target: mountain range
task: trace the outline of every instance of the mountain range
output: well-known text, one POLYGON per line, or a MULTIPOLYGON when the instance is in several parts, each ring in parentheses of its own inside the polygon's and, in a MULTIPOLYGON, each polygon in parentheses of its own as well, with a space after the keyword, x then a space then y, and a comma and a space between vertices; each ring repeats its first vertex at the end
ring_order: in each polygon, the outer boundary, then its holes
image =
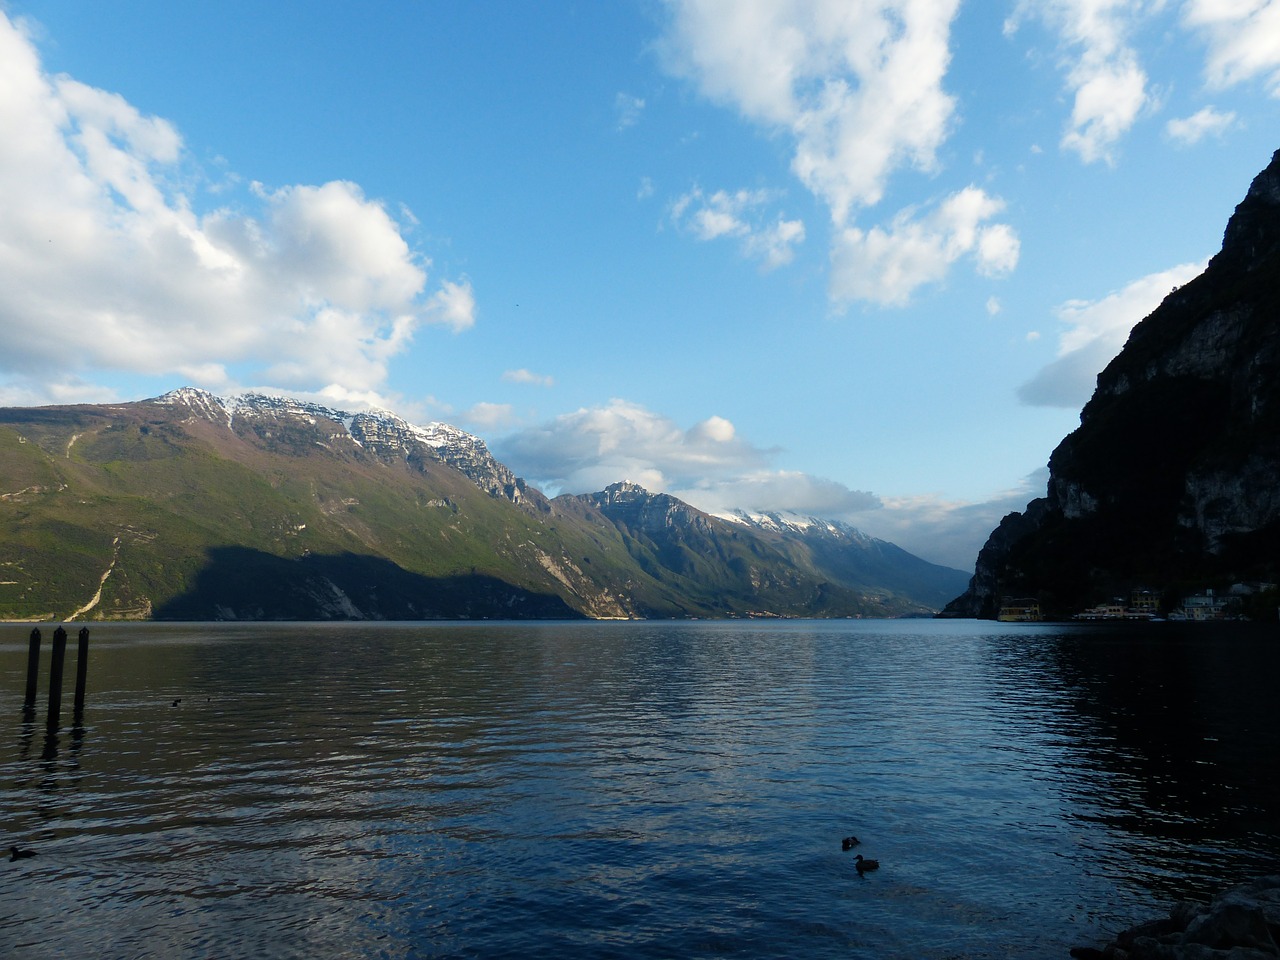
POLYGON ((1063 616, 1143 590, 1160 595, 1167 610, 1186 594, 1231 590, 1251 598, 1249 613, 1275 620, 1280 576, 1280 150, 1254 180, 1227 224, 1221 249, 1197 278, 1172 291, 1156 310, 1134 327, 1125 346, 1098 377, 1096 390, 1082 412, 1080 426, 1053 450, 1047 494, 1004 518, 980 552, 969 588, 946 608, 950 616, 995 617, 1005 596, 1033 600, 1047 616, 1063 616))
POLYGON ((417 426, 386 412, 349 413, 284 397, 253 395, 222 397, 186 387, 151 400, 115 404, 0 409, 0 618, 17 620, 102 619, 306 619, 825 617, 929 615, 964 588, 966 574, 925 561, 841 523, 773 514, 712 517, 674 498, 621 481, 598 493, 547 498, 494 458, 481 440, 447 424, 417 426))

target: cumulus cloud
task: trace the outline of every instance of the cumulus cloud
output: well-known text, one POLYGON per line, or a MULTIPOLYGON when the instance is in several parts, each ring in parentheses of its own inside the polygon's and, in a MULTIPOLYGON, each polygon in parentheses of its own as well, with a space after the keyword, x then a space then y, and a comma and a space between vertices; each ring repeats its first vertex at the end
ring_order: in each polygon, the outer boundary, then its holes
MULTIPOLYGON (((1017 238, 1010 226, 989 224, 971 238, 963 235, 950 208, 976 197, 965 190, 944 202, 945 211, 920 220, 903 210, 887 228, 854 226, 856 214, 881 202, 891 175, 905 167, 933 173, 937 168, 937 151, 951 130, 956 101, 942 87, 950 56, 950 26, 959 6, 957 0, 886 0, 856 5, 843 0, 790 0, 767 4, 746 4, 728 0, 668 0, 672 18, 664 49, 668 70, 695 83, 703 95, 771 131, 783 132, 794 143, 791 171, 830 211, 833 228, 832 300, 842 306, 855 299, 901 305, 919 285, 940 280, 958 257, 975 249, 978 268, 991 275, 1007 272, 1017 261, 1017 238)), ((731 205, 745 195, 716 194, 709 198, 684 196, 677 205, 689 231, 702 238, 747 235, 746 227, 731 205)), ((744 248, 772 265, 790 258, 792 245, 804 236, 800 222, 780 220, 768 230, 752 230, 744 248)), ((982 203, 999 204, 982 194, 982 203)))
POLYGON ((972 257, 980 274, 991 276, 1005 275, 1016 266, 1020 248, 1017 236, 1008 225, 988 222, 1003 209, 1003 202, 972 186, 945 199, 934 211, 920 218, 908 211, 899 215, 887 230, 877 226, 865 231, 851 226, 838 235, 832 253, 831 298, 838 303, 864 299, 891 305, 904 305, 919 286, 943 279, 951 264, 962 257, 972 257))
POLYGON ((1219 0, 1188 0, 1183 9, 1183 22, 1187 27, 1203 36, 1209 46, 1205 69, 1206 81, 1213 88, 1222 89, 1257 78, 1261 79, 1271 96, 1280 98, 1280 2, 1276 0, 1234 0, 1230 3, 1219 0))
POLYGON ((743 254, 760 261, 768 270, 788 263, 794 258, 794 247, 804 240, 805 232, 802 220, 785 220, 781 215, 771 218, 762 211, 774 201, 773 194, 765 190, 716 191, 708 195, 700 187, 695 187, 674 201, 670 213, 672 222, 680 229, 702 241, 730 238, 741 240, 743 254))
POLYGON ((731 421, 714 415, 684 430, 672 420, 634 403, 615 398, 607 406, 581 409, 559 416, 550 422, 520 431, 494 443, 495 453, 515 471, 549 493, 595 491, 620 480, 631 480, 659 493, 764 467, 773 454, 739 439, 731 421))
POLYGON ((903 0, 855 5, 843 0, 813 0, 750 5, 731 0, 669 0, 673 22, 664 47, 670 70, 693 81, 708 98, 734 108, 752 121, 789 132, 796 144, 791 168, 808 188, 827 203, 837 224, 843 224, 854 206, 878 203, 891 173, 904 162, 927 170, 934 168, 936 150, 948 133, 955 100, 941 89, 949 59, 948 36, 959 0, 903 0))
POLYGON ((1097 376, 1124 345, 1133 326, 1153 311, 1172 289, 1192 279, 1204 270, 1206 262, 1184 264, 1143 277, 1097 301, 1072 300, 1056 310, 1058 320, 1065 328, 1059 336, 1057 358, 1019 388, 1018 397, 1026 405, 1080 408, 1093 395, 1097 376))
POLYGON ((1074 93, 1070 122, 1060 145, 1075 152, 1087 163, 1113 160, 1113 148, 1152 101, 1147 89, 1147 76, 1127 38, 1131 29, 1147 10, 1159 5, 1160 0, 1148 3, 1125 0, 1021 0, 1014 14, 1006 23, 1006 33, 1013 33, 1024 18, 1035 16, 1059 33, 1063 47, 1063 60, 1068 88, 1074 93))
POLYGON ((244 196, 245 209, 224 207, 198 214, 181 137, 166 120, 144 116, 120 96, 42 70, 37 52, 21 26, 0 13, 0 183, 5 202, 0 232, 0 371, 10 393, 54 399, 56 384, 68 390, 91 368, 151 374, 180 373, 199 384, 224 389, 233 375, 269 381, 283 388, 318 391, 334 384, 351 391, 372 391, 385 381, 388 363, 426 322, 463 330, 473 322, 475 304, 469 282, 447 282, 428 295, 426 260, 411 250, 383 203, 365 197, 357 184, 347 182, 267 188, 256 184, 244 196))
POLYGON ((1205 107, 1188 117, 1169 119, 1165 128, 1167 136, 1176 143, 1187 146, 1196 144, 1208 136, 1220 137, 1236 125, 1236 114, 1230 111, 1220 112, 1211 107, 1205 107))

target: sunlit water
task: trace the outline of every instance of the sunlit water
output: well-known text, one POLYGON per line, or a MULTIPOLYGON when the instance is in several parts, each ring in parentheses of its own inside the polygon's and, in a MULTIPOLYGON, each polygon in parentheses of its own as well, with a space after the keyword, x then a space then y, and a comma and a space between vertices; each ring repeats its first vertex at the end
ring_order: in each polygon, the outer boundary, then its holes
POLYGON ((75 631, 73 627, 61 729, 47 737, 48 627, 35 718, 23 720, 28 625, 0 626, 0 715, 7 726, 0 761, 0 840, 37 850, 36 858, 0 864, 0 957, 654 957, 1055 958, 1168 907, 1280 866, 1280 722, 1274 709, 1280 632, 1271 626, 1138 625, 1123 628, 920 621, 382 625, 93 625, 87 707, 80 725, 71 718, 75 631), (854 853, 880 859, 880 871, 859 877, 854 853), (847 834, 863 839, 857 852, 840 850, 847 834))

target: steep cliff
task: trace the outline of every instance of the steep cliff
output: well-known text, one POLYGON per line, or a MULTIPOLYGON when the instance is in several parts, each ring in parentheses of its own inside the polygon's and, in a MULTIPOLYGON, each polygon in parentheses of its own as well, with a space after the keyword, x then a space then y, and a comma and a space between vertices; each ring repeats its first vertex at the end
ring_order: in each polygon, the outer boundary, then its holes
POLYGON ((1274 582, 1280 578, 1280 150, 1230 217, 1222 248, 1199 277, 1172 292, 1154 312, 1135 326, 1124 348, 1099 376, 1096 391, 1082 412, 1081 425, 1052 452, 1047 496, 1029 504, 1025 513, 1006 516, 980 552, 971 586, 944 611, 955 616, 994 617, 1002 596, 1035 597, 1050 615, 1064 615, 1140 587, 1169 594, 1244 581, 1274 582))

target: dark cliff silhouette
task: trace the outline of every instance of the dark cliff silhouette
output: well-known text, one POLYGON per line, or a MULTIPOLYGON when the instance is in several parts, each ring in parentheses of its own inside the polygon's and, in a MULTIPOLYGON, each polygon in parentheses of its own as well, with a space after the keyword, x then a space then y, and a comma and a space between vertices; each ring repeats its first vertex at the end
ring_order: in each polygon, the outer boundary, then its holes
MULTIPOLYGON (((945 608, 944 616, 994 617, 1004 596, 1034 597, 1048 615, 1062 616, 1142 587, 1168 595, 1242 582, 1275 583, 1280 577, 1280 150, 1256 179, 1228 222, 1222 248, 1199 277, 1172 292, 1156 310, 1134 328, 1125 347, 1099 376, 1096 391, 1082 412, 1081 425, 1052 452, 1047 495, 1003 519, 979 555, 969 589, 945 608)), ((1275 607, 1273 589, 1259 608, 1275 607)))

